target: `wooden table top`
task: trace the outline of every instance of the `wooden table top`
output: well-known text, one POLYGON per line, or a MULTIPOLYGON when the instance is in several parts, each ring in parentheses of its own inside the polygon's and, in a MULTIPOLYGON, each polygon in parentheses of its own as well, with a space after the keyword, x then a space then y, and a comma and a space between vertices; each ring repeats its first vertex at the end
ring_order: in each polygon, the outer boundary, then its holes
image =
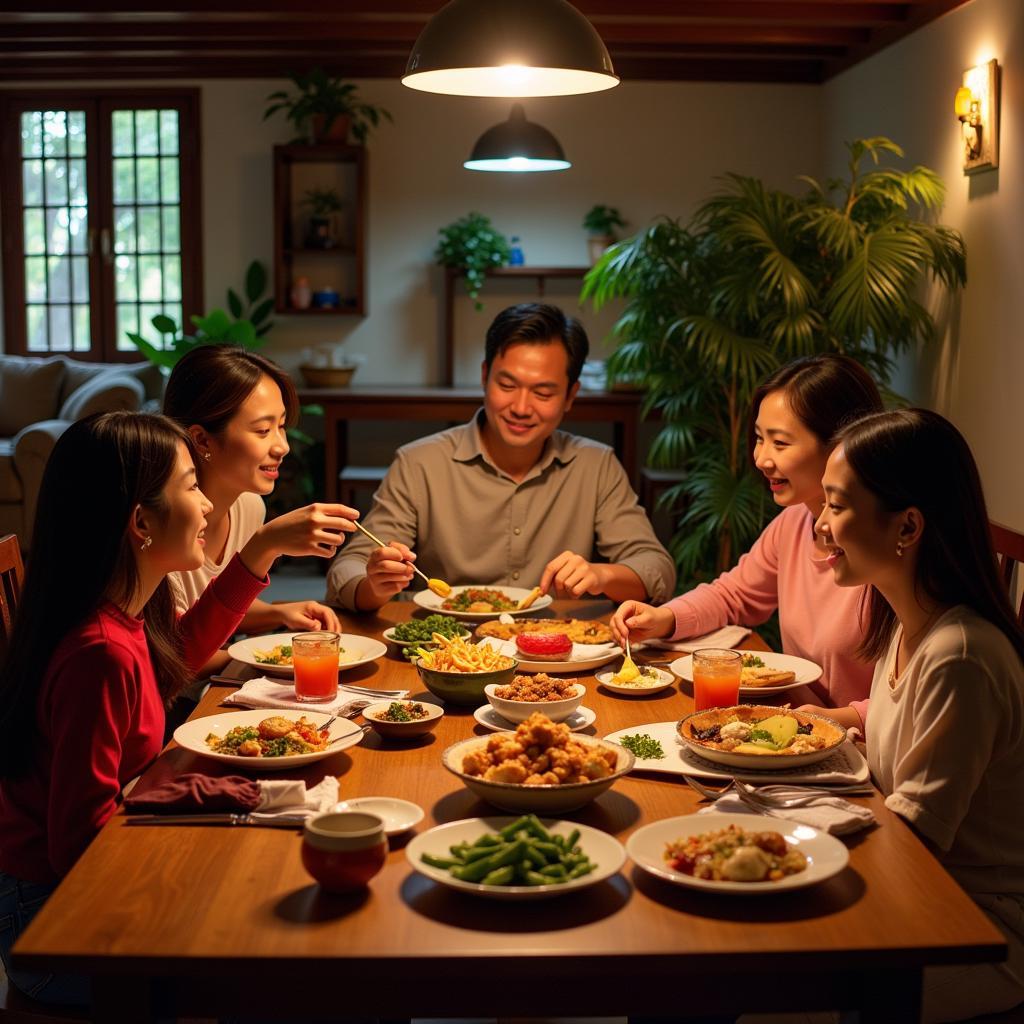
MULTIPOLYGON (((275 828, 126 827, 120 812, 102 831, 16 947, 23 965, 122 976, 152 974, 192 978, 193 990, 244 985, 256 963, 267 961, 276 984, 359 977, 361 985, 346 988, 349 1013, 379 1012, 384 997, 389 1016, 495 1012, 427 981, 457 962, 484 976, 505 1013, 535 1013, 518 983, 531 965, 543 973, 544 1013, 622 1013, 623 990, 659 977, 661 994, 642 1005, 669 1008, 679 989, 665 987, 666 970, 676 982, 709 975, 814 973, 814 969, 852 972, 1004 958, 1004 939, 878 795, 866 798, 881 826, 847 840, 851 863, 841 874, 812 888, 760 898, 708 895, 651 879, 628 861, 620 874, 583 892, 552 900, 525 903, 495 902, 446 890, 411 870, 401 840, 392 846, 385 869, 356 897, 332 897, 321 892, 302 868, 298 833, 275 828)), ((313 784, 327 768, 339 776, 341 797, 384 795, 413 800, 427 812, 417 831, 461 818, 501 813, 478 801, 440 765, 440 752, 453 741, 484 732, 467 709, 448 707, 435 733, 409 744, 386 742, 372 732, 359 745, 312 766, 300 776, 313 784)), ((594 804, 566 816, 602 829, 623 841, 640 825, 697 810, 699 800, 680 777, 635 775, 623 778, 594 804)), ((688 692, 679 686, 645 698, 622 698, 601 692, 586 676, 598 735, 655 721, 676 720, 693 708, 688 692)), ((372 686, 409 688, 415 698, 426 695, 412 666, 390 656, 345 674, 346 680, 372 686)), ((188 770, 209 771, 217 766, 171 745, 139 783, 145 787, 188 770)), ((392 602, 378 614, 347 618, 344 629, 373 635, 418 610, 410 602, 392 602)), ((557 602, 551 612, 595 617, 607 604, 557 602)), ((197 713, 214 715, 225 688, 212 688, 197 713)), ((755 636, 747 646, 764 649, 755 636)))

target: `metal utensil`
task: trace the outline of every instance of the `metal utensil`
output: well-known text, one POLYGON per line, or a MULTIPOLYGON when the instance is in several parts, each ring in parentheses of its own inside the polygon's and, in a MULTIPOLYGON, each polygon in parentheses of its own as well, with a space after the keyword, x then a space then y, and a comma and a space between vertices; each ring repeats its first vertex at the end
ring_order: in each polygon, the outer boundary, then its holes
POLYGON ((258 826, 296 829, 304 826, 307 815, 284 815, 271 818, 259 818, 250 813, 197 813, 193 814, 144 814, 126 815, 124 824, 133 826, 146 825, 183 825, 258 826))
MULTIPOLYGON (((416 565, 408 563, 416 574, 417 574, 426 582, 429 589, 440 597, 445 598, 451 594, 451 586, 443 580, 427 577, 416 565)), ((372 541, 382 548, 388 547, 388 545, 363 526, 357 520, 353 520, 355 526, 372 541)))
POLYGON ((714 801, 728 792, 734 786, 732 781, 724 787, 718 789, 706 786, 698 781, 693 777, 689 775, 683 775, 684 779, 688 785, 704 799, 714 801))

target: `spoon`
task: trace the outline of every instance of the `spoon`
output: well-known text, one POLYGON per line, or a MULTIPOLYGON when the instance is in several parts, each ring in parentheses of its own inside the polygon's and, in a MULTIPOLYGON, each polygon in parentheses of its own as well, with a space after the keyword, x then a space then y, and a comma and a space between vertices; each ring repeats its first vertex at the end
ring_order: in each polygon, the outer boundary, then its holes
MULTIPOLYGON (((427 584, 429 589, 439 597, 446 598, 451 594, 451 587, 447 582, 436 578, 429 578, 417 567, 409 562, 412 568, 427 584)), ((372 541, 382 548, 389 546, 360 524, 357 520, 353 520, 355 526, 372 541)))

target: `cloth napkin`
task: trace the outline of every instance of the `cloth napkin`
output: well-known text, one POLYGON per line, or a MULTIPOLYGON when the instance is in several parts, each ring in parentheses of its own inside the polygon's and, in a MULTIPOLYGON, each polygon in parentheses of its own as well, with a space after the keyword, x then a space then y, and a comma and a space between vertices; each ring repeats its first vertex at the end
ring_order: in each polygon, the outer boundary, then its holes
POLYGON ((310 815, 327 811, 339 800, 339 779, 329 775, 311 789, 300 780, 253 780, 237 775, 214 777, 196 773, 187 773, 176 779, 162 784, 140 795, 126 797, 124 804, 129 813, 251 812, 255 818, 270 819, 281 816, 310 815))
POLYGON ((657 639, 650 639, 644 642, 651 646, 684 653, 690 653, 703 648, 711 648, 730 649, 734 647, 752 632, 750 628, 738 625, 727 625, 701 637, 672 641, 657 639))
POLYGON ((728 792, 698 814, 712 812, 733 814, 738 813, 763 814, 811 826, 823 832, 838 836, 848 835, 878 823, 871 809, 853 803, 838 796, 830 796, 824 792, 821 799, 814 804, 791 808, 780 807, 763 810, 756 810, 742 801, 736 792, 728 792))
MULTIPOLYGON (((340 684, 337 698, 330 702, 312 704, 296 701, 293 682, 263 677, 258 677, 246 681, 240 688, 223 699, 222 704, 231 704, 251 708, 270 708, 304 712, 312 710, 343 716, 345 707, 356 699, 374 699, 372 694, 351 690, 340 684)), ((379 700, 402 699, 408 695, 409 690, 403 690, 393 697, 394 691, 380 695, 379 700)))

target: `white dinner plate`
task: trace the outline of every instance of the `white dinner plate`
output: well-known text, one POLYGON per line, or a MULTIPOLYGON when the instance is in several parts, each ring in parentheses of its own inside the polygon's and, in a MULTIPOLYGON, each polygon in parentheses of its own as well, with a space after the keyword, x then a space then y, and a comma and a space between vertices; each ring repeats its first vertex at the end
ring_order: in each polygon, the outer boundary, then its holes
POLYGON ((279 757, 249 757, 215 752, 206 744, 206 737, 212 733, 222 737, 234 727, 256 726, 266 718, 280 716, 294 721, 303 716, 320 726, 334 716, 324 712, 312 711, 293 712, 288 710, 260 709, 217 714, 189 720, 175 730, 173 738, 178 745, 192 752, 223 763, 257 772, 283 770, 321 760, 358 743, 363 735, 362 729, 348 719, 338 718, 331 725, 329 731, 330 742, 325 750, 279 757))
POLYGON ((806 825, 777 818, 751 814, 699 813, 656 821, 637 830, 627 839, 626 848, 629 856, 642 870, 673 884, 706 891, 732 895, 761 895, 792 890, 816 884, 833 876, 845 868, 849 858, 847 847, 836 838, 806 825), (664 859, 666 844, 693 835, 725 828, 732 824, 747 830, 780 832, 788 845, 800 850, 807 858, 808 864, 805 870, 776 881, 750 882, 718 881, 697 878, 672 869, 664 859))
MULTIPOLYGON (((269 664, 256 660, 255 651, 268 651, 279 645, 290 644, 296 633, 281 633, 247 638, 233 643, 228 649, 228 654, 234 659, 266 674, 292 678, 294 674, 293 667, 269 664)), ((340 637, 340 647, 344 650, 339 656, 339 668, 343 670, 372 662, 387 653, 387 646, 379 640, 354 634, 342 633, 340 637)))
POLYGON ((391 836, 399 835, 411 829, 423 819, 424 811, 419 805, 402 799, 387 797, 361 797, 341 801, 332 808, 333 812, 361 811, 377 815, 383 822, 386 835, 391 836))
POLYGON ((423 852, 442 857, 451 857, 449 847, 465 841, 472 843, 485 833, 494 833, 514 821, 516 817, 488 817, 461 820, 438 826, 415 836, 405 849, 412 868, 439 884, 458 890, 497 899, 518 900, 531 900, 548 898, 574 892, 601 882, 617 873, 625 862, 625 850, 615 838, 593 827, 559 819, 541 819, 542 824, 549 832, 567 837, 575 830, 580 830, 579 846, 596 866, 591 873, 563 884, 531 886, 496 886, 457 880, 446 870, 426 864, 421 859, 423 852))
MULTIPOLYGON (((536 611, 551 606, 553 599, 550 594, 538 597, 528 608, 521 611, 513 609, 502 612, 476 612, 460 611, 442 607, 444 599, 428 590, 422 590, 415 593, 413 599, 416 604, 431 611, 468 621, 480 621, 496 618, 501 614, 518 615, 533 615, 536 611)), ((452 587, 452 597, 468 589, 489 589, 498 590, 517 603, 532 593, 530 589, 500 585, 474 584, 452 587)))
POLYGON ((492 647, 501 653, 518 659, 517 671, 528 672, 567 673, 588 672, 609 662, 621 654, 621 649, 615 644, 583 644, 573 643, 570 658, 563 661, 531 660, 518 652, 515 640, 503 640, 493 637, 484 637, 478 644, 492 647))
MULTIPOLYGON (((519 723, 507 719, 500 715, 492 705, 486 704, 477 708, 474 714, 474 719, 482 726, 492 731, 514 731, 519 723)), ((581 705, 563 721, 572 732, 582 731, 591 725, 596 721, 596 714, 593 710, 581 705)))
POLYGON ((654 667, 648 669, 657 674, 658 678, 657 682, 642 687, 626 686, 612 682, 615 671, 610 670, 598 673, 594 676, 600 684, 610 691, 620 695, 631 697, 638 697, 663 691, 675 683, 675 676, 670 672, 654 667))
MULTIPOLYGON (((794 656, 772 652, 752 651, 736 651, 741 655, 745 653, 754 654, 763 661, 765 666, 776 670, 793 672, 797 675, 793 682, 777 686, 754 687, 741 685, 738 692, 745 697, 780 693, 793 688, 815 682, 821 677, 823 671, 821 667, 811 661, 794 656)), ((675 660, 669 666, 670 670, 686 681, 693 683, 692 655, 686 655, 675 660)))

